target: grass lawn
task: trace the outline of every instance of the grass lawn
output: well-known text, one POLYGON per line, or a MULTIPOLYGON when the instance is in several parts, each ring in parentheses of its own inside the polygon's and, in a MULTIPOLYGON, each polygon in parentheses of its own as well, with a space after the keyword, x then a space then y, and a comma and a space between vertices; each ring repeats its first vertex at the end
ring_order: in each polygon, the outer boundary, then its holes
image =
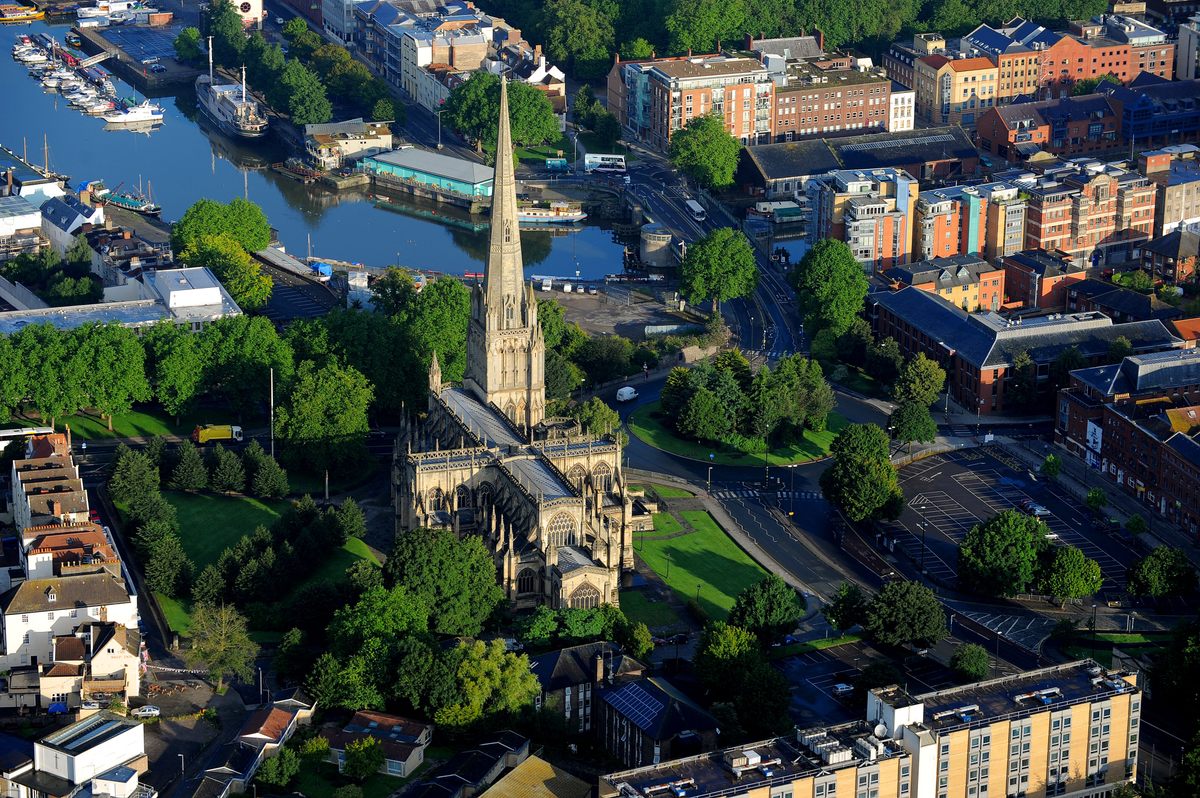
MULTIPOLYGON (((675 432, 664 424, 658 401, 640 407, 631 414, 628 424, 630 431, 643 442, 672 454, 702 461, 709 461, 709 453, 715 455, 711 462, 722 465, 739 466, 763 466, 764 456, 759 454, 748 454, 721 444, 708 444, 683 439, 676 436, 675 432)), ((766 456, 770 465, 783 465, 813 461, 828 455, 830 446, 836 435, 849 422, 835 411, 828 416, 826 431, 818 433, 806 429, 803 441, 776 448, 766 456)))
MULTIPOLYGON (((851 366, 845 366, 846 373, 835 383, 850 390, 870 397, 883 398, 890 398, 890 392, 874 378, 861 370, 851 366)), ((839 364, 829 364, 827 367, 823 366, 828 379, 833 382, 832 374, 839 364)))
POLYGON ((163 494, 176 509, 180 526, 180 534, 185 550, 195 565, 197 573, 210 563, 215 563, 223 550, 233 545, 244 535, 251 535, 259 524, 269 528, 287 506, 286 501, 265 501, 249 497, 235 497, 166 491, 163 494))
POLYGON ((642 540, 638 552, 644 562, 685 601, 699 597, 700 606, 714 619, 725 619, 738 593, 763 578, 767 573, 741 549, 734 542, 706 511, 684 511, 680 515, 693 532, 669 539, 649 538, 642 540))
MULTIPOLYGON (((223 496, 165 491, 164 495, 177 510, 183 546, 198 570, 210 563, 215 563, 224 549, 235 544, 243 534, 252 534, 257 525, 270 527, 287 505, 285 501, 263 501, 248 497, 223 496)), ((352 538, 340 548, 322 556, 321 565, 303 582, 289 584, 290 591, 280 600, 286 604, 291 594, 303 586, 315 582, 341 580, 347 568, 360 559, 368 559, 378 565, 378 561, 363 541, 352 538)), ((173 631, 186 635, 190 627, 190 605, 185 601, 174 600, 160 595, 158 601, 168 624, 173 631)), ((270 630, 254 630, 253 638, 260 643, 277 642, 280 633, 270 630)))
POLYGON ((662 499, 681 498, 693 498, 695 494, 687 490, 681 488, 657 484, 652 484, 648 487, 662 499))
POLYGON ((1086 631, 1081 631, 1076 633, 1071 643, 1063 647, 1064 652, 1075 658, 1092 658, 1105 667, 1111 667, 1113 647, 1118 648, 1132 655, 1151 655, 1161 652, 1169 643, 1172 637, 1172 632, 1160 632, 1136 633, 1098 631, 1093 639, 1093 633, 1086 631))
POLYGON ((621 591, 620 598, 620 608, 632 622, 643 622, 653 630, 672 630, 685 628, 683 622, 673 607, 665 602, 652 600, 639 590, 621 591))
MULTIPOLYGON (((329 475, 329 488, 331 495, 341 493, 362 485, 375 477, 381 467, 374 458, 370 458, 358 467, 351 469, 344 469, 329 475)), ((288 477, 292 495, 301 496, 307 494, 319 499, 324 497, 325 485, 324 474, 312 474, 305 472, 296 472, 288 471, 288 477)))
MULTIPOLYGON (((57 431, 65 431, 65 425, 70 425, 73 437, 88 440, 101 440, 122 437, 147 437, 155 435, 188 435, 197 423, 229 423, 229 413, 215 408, 203 409, 181 418, 177 424, 174 418, 168 417, 158 407, 148 407, 144 409, 136 409, 126 414, 115 415, 113 419, 113 430, 109 431, 107 419, 102 419, 98 411, 83 411, 78 414, 55 419, 57 431)), ((45 421, 29 410, 30 415, 16 417, 10 423, 24 427, 46 426, 45 421)))
POLYGON ((860 641, 862 636, 853 634, 836 637, 791 644, 770 649, 770 659, 780 659, 806 653, 828 649, 860 641))
POLYGON ((682 524, 670 513, 661 513, 653 513, 653 519, 654 529, 657 536, 664 536, 680 532, 683 528, 682 524))
MULTIPOLYGON (((308 796, 330 796, 341 786, 356 783, 338 773, 336 766, 327 762, 315 763, 302 760, 301 768, 292 786, 293 790, 308 796)), ((407 778, 398 778, 376 773, 360 784, 364 798, 385 798, 405 784, 424 768, 420 766, 415 773, 407 778)))
POLYGON ((563 133, 557 141, 535 147, 517 147, 517 156, 520 161, 530 161, 543 162, 548 158, 566 157, 570 162, 574 156, 573 142, 563 133), (561 157, 559 151, 563 152, 561 157))

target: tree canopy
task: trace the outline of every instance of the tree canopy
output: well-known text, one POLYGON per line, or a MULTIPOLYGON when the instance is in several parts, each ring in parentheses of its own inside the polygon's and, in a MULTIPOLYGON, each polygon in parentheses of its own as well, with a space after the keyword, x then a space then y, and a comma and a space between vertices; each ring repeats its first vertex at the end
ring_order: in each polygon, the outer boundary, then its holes
POLYGON ((236 303, 245 310, 257 310, 267 303, 272 293, 273 282, 269 276, 263 273, 259 264, 255 262, 236 239, 226 232, 215 235, 204 235, 192 240, 180 254, 180 258, 187 266, 208 268, 226 288, 236 303))
POLYGON ((194 609, 189 636, 191 647, 184 654, 185 661, 192 665, 203 665, 216 677, 218 688, 223 687, 225 676, 234 675, 249 682, 253 674, 253 664, 258 653, 258 645, 249 638, 247 620, 231 605, 201 604, 194 609))
POLYGON ((800 261, 792 275, 792 280, 804 313, 806 326, 811 337, 819 330, 828 329, 837 337, 848 330, 863 308, 868 285, 864 271, 847 245, 835 239, 822 239, 814 244, 800 261))
POLYGON ((175 251, 183 251, 192 243, 205 236, 227 235, 249 252, 261 250, 269 245, 271 236, 270 227, 266 217, 258 205, 242 198, 236 198, 226 204, 210 199, 198 199, 172 227, 172 243, 175 251))
POLYGON ((967 533, 959 549, 959 577, 961 585, 975 592, 990 596, 1010 596, 1026 591, 1033 581, 1036 571, 1038 555, 1046 545, 1046 526, 1038 519, 1015 510, 1006 510, 975 526, 967 533))
POLYGON ((964 682, 977 682, 985 679, 991 674, 991 661, 986 649, 977 644, 969 643, 957 646, 950 660, 950 667, 957 672, 964 682))
MULTIPOLYGON (((480 150, 495 151, 499 113, 500 78, 485 70, 477 70, 464 82, 452 89, 444 105, 444 122, 475 142, 480 150)), ((532 146, 557 139, 560 133, 558 123, 549 100, 544 93, 521 81, 510 81, 507 86, 512 140, 515 146, 532 146)))
POLYGON ((946 371, 935 361, 929 359, 921 352, 907 361, 901 369, 892 389, 893 398, 898 404, 911 403, 929 408, 937 398, 945 383, 946 371))
POLYGON ((318 367, 310 361, 303 361, 298 369, 288 397, 277 409, 275 421, 276 433, 286 444, 286 457, 314 471, 353 464, 363 456, 368 425, 367 410, 373 398, 373 388, 364 376, 352 367, 329 363, 318 367))
POLYGON ((1195 592, 1197 585, 1197 573, 1195 567, 1181 549, 1165 546, 1160 546, 1133 564, 1128 571, 1128 589, 1133 595, 1148 598, 1161 598, 1169 596, 1185 596, 1195 592))
POLYGON ((839 507, 850 521, 860 521, 891 512, 903 496, 895 469, 890 461, 889 442, 886 433, 877 426, 870 424, 851 424, 842 429, 831 445, 832 465, 821 474, 820 481, 822 491, 827 500, 839 507))
POLYGON ((930 589, 919 583, 901 580, 886 583, 868 606, 865 627, 873 639, 886 645, 909 645, 928 646, 937 642, 947 635, 945 614, 936 596, 930 589))
POLYGON ((701 186, 708 189, 723 189, 732 185, 740 154, 741 145, 726 129, 722 118, 714 113, 692 118, 685 127, 672 135, 669 150, 670 160, 675 167, 693 179, 701 186))
POLYGON ((736 598, 728 619, 730 625, 746 629, 766 643, 772 642, 792 630, 804 613, 804 607, 795 590, 773 573, 742 591, 736 598))
POLYGON ((691 303, 696 304, 704 300, 712 300, 712 314, 719 314, 719 302, 746 296, 752 293, 757 285, 759 276, 756 259, 748 241, 742 231, 727 227, 720 227, 708 233, 699 241, 688 247, 681 269, 681 290, 691 303))
POLYGON ((1074 546, 1061 545, 1053 548, 1053 554, 1042 569, 1040 580, 1041 589, 1044 594, 1063 600, 1076 599, 1094 595, 1099 591, 1103 581, 1099 564, 1074 546))

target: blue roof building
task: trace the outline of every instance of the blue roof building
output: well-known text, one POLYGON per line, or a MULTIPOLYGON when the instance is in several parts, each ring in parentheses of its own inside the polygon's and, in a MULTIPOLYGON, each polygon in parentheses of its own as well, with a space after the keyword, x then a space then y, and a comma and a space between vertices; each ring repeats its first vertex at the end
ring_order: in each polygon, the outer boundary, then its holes
POLYGON ((385 176, 409 183, 413 183, 441 193, 455 194, 474 199, 491 197, 493 188, 493 169, 485 165, 425 150, 410 147, 368 157, 363 159, 362 166, 368 173, 385 176))

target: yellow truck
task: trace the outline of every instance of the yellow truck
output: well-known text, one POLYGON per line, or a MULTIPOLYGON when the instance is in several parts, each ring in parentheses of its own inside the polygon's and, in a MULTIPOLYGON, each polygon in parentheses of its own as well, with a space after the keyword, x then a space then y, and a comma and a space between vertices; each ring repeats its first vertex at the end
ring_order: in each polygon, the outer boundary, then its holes
POLYGON ((243 441, 243 432, 241 426, 205 424, 196 426, 192 433, 192 440, 198 444, 203 444, 216 441, 243 441))

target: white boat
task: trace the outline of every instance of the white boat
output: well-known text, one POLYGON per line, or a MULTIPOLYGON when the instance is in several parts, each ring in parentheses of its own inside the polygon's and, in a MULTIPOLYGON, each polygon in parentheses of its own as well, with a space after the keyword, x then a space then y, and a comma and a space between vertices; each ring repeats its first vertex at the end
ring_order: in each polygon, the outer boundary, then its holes
POLYGON ((108 123, 114 125, 134 125, 159 122, 164 120, 164 111, 162 107, 147 100, 137 105, 130 107, 123 111, 103 115, 103 119, 108 123))
POLYGON ((518 217, 519 223, 528 225, 559 224, 572 224, 581 222, 587 218, 587 214, 578 205, 560 201, 525 205, 518 208, 518 217))
POLYGON ((196 77, 195 86, 198 103, 202 111, 216 123, 225 134, 249 139, 260 138, 267 133, 268 121, 259 103, 248 93, 246 85, 245 68, 242 68, 242 80, 240 86, 235 84, 220 85, 215 82, 212 60, 212 42, 209 38, 209 74, 196 77))
POLYGON ((88 114, 98 116, 111 112, 115 107, 114 101, 103 98, 99 98, 89 105, 85 106, 83 110, 88 114))
POLYGON ((42 64, 48 62, 49 58, 41 50, 33 49, 17 55, 17 59, 26 64, 42 64))

